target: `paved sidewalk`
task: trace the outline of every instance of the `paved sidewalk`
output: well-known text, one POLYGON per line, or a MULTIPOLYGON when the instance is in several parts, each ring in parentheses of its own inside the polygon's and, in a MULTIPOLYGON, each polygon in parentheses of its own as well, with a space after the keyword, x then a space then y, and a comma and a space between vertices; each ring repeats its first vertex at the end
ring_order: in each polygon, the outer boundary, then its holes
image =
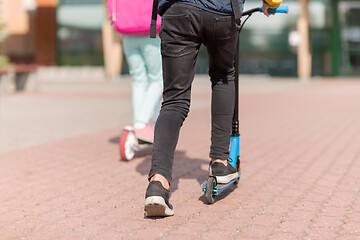
POLYGON ((209 104, 210 94, 210 84, 198 75, 193 88, 192 110, 182 129, 175 161, 171 201, 175 209, 175 216, 162 219, 144 219, 143 204, 148 172, 150 165, 150 155, 144 155, 130 162, 119 161, 117 140, 122 126, 131 123, 130 81, 127 77, 120 82, 63 84, 49 83, 41 86, 37 92, 0 95, 0 239, 199 239, 360 239, 360 84, 359 80, 331 79, 300 83, 294 80, 259 81, 255 79, 241 82, 240 112, 242 177, 238 186, 222 193, 213 205, 205 205, 200 183, 207 179, 210 120, 209 104))

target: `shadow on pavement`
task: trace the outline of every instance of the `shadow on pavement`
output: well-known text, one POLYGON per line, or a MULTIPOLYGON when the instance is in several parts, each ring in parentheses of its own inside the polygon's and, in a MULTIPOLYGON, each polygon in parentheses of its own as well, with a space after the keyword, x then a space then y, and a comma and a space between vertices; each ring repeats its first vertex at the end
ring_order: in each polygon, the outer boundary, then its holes
POLYGON ((111 139, 110 137, 109 142, 115 144, 119 144, 119 141, 120 137, 118 136, 112 138, 111 139))
MULTIPOLYGON (((170 188, 171 192, 175 192, 178 188, 180 178, 181 179, 195 179, 200 184, 193 187, 195 188, 200 188, 201 183, 207 179, 208 175, 207 170, 203 170, 201 166, 205 164, 208 165, 209 161, 204 159, 196 159, 187 157, 184 151, 176 151, 174 156, 173 175, 172 183, 170 188)), ((151 156, 149 156, 140 162, 136 169, 141 175, 146 176, 149 172, 151 165, 151 156)))

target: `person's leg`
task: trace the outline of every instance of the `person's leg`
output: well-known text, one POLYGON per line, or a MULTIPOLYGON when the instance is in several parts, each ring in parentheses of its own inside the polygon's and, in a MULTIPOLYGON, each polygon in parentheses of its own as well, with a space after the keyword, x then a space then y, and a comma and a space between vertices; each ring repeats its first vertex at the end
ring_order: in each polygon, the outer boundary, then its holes
POLYGON ((141 37, 140 41, 141 45, 140 49, 144 60, 147 74, 147 78, 149 83, 147 90, 143 99, 143 103, 139 115, 139 120, 146 125, 150 122, 154 115, 155 110, 156 110, 161 99, 162 92, 163 88, 162 69, 162 63, 160 49, 160 39, 158 38, 154 39, 147 37, 141 37))
POLYGON ((155 127, 154 141, 152 162, 152 166, 149 175, 150 178, 155 174, 159 174, 165 177, 170 184, 172 177, 172 168, 175 150, 179 135, 180 129, 188 113, 190 105, 191 89, 191 84, 194 77, 194 70, 191 71, 192 63, 196 59, 197 51, 193 53, 189 54, 182 57, 176 58, 163 55, 164 77, 164 89, 162 106, 155 127))
POLYGON ((207 22, 214 22, 213 27, 208 29, 207 33, 209 34, 207 40, 203 42, 207 48, 209 57, 209 74, 211 78, 212 86, 212 96, 211 109, 212 123, 210 157, 215 164, 212 164, 213 175, 225 175, 222 177, 216 177, 219 183, 227 182, 237 176, 236 171, 231 166, 227 166, 227 160, 229 156, 229 149, 235 98, 235 86, 234 82, 235 76, 235 68, 234 64, 235 54, 237 50, 238 26, 236 26, 231 16, 221 16, 214 14, 207 14, 207 22), (221 163, 220 165, 216 163, 221 163))
POLYGON ((172 168, 175 150, 179 135, 180 129, 189 111, 190 103, 191 86, 195 73, 195 65, 196 59, 200 46, 200 40, 196 34, 199 21, 199 9, 190 6, 179 4, 173 4, 165 13, 162 18, 162 27, 160 32, 162 57, 163 61, 163 70, 164 86, 162 107, 156 123, 151 170, 149 173, 149 178, 150 182, 145 194, 145 212, 146 216, 170 216, 174 214, 174 210, 169 202, 169 188, 172 178, 172 168))
POLYGON ((162 107, 156 123, 153 149, 152 164, 149 174, 149 180, 156 174, 163 176, 170 184, 172 179, 172 169, 174 154, 178 139, 181 126, 187 116, 190 106, 191 86, 195 73, 195 65, 196 59, 200 46, 200 40, 196 35, 199 19, 199 13, 197 8, 181 4, 173 4, 165 13, 162 18, 162 28, 160 32, 163 69, 164 86, 162 107))
POLYGON ((133 123, 135 124, 140 121, 141 110, 145 95, 147 90, 148 84, 145 62, 143 57, 140 51, 140 46, 138 37, 128 36, 124 36, 123 41, 123 49, 129 68, 129 72, 131 76, 132 80, 132 94, 133 116, 133 123))

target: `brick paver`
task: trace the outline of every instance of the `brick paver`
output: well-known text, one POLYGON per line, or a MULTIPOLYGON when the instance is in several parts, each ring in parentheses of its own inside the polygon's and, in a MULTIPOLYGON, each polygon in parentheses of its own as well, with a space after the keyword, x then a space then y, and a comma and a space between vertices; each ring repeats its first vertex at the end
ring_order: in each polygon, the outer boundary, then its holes
POLYGON ((146 219, 143 213, 144 191, 147 185, 147 175, 150 165, 150 155, 145 155, 128 162, 119 161, 117 139, 122 126, 131 122, 131 108, 129 98, 130 82, 128 78, 119 83, 98 83, 93 86, 47 85, 37 92, 0 96, 0 183, 0 239, 245 239, 360 239, 360 147, 360 80, 323 79, 301 84, 295 80, 251 81, 241 82, 240 112, 242 177, 239 184, 222 193, 213 205, 205 205, 200 185, 207 177, 210 121, 209 102, 209 84, 198 76, 194 84, 192 110, 182 129, 175 158, 171 201, 175 209, 175 216, 162 219, 146 219))

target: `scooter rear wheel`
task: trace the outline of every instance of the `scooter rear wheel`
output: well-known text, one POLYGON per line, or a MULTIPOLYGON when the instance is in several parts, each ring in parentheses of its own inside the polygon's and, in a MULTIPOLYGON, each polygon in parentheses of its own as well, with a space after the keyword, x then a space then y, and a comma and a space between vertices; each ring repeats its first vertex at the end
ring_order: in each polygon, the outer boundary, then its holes
POLYGON ((126 129, 122 131, 122 132, 119 139, 119 148, 120 156, 123 161, 129 161, 134 158, 135 152, 138 145, 138 140, 136 137, 134 132, 126 129))
POLYGON ((205 192, 205 198, 208 204, 213 204, 215 201, 215 193, 216 179, 213 177, 209 177, 207 181, 205 187, 206 185, 205 192))

